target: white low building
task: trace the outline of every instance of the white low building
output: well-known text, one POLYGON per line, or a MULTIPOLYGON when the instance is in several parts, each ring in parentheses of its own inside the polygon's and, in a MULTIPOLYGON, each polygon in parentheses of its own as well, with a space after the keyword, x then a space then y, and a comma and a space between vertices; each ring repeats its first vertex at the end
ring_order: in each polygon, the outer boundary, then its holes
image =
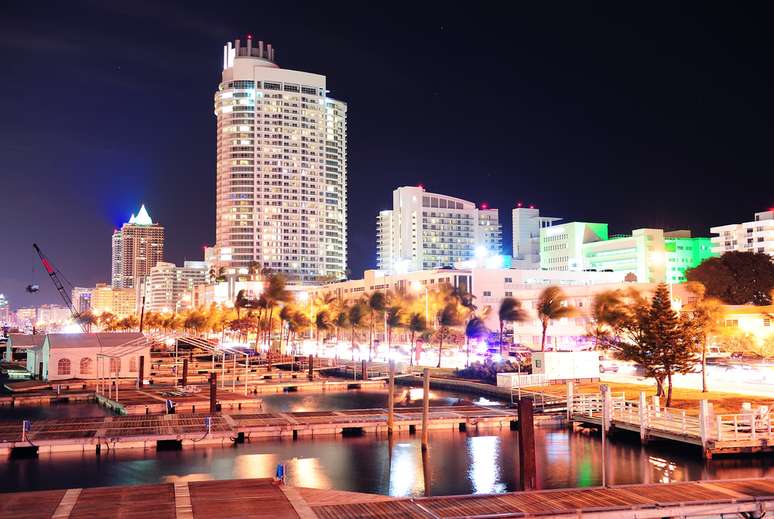
POLYGON ((144 358, 146 373, 150 365, 151 342, 141 333, 92 333, 90 334, 47 334, 41 344, 27 349, 27 369, 36 377, 51 381, 74 379, 96 379, 99 375, 106 376, 110 375, 122 378, 134 378, 138 377, 140 357, 144 358))
POLYGON ((13 362, 15 358, 18 360, 26 358, 26 351, 31 348, 42 346, 45 336, 44 334, 10 334, 6 343, 5 356, 5 360, 8 362, 13 362))

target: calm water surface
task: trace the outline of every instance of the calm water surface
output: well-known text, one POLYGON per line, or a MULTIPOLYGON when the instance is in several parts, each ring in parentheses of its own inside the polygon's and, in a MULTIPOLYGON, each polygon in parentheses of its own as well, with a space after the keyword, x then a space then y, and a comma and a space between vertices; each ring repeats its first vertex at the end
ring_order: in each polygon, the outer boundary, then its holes
MULTIPOLYGON (((301 486, 380 493, 397 496, 442 495, 469 493, 494 493, 515 490, 519 486, 517 445, 518 431, 494 430, 490 432, 431 431, 429 454, 422 456, 418 436, 399 434, 390 440, 384 435, 369 434, 359 437, 322 436, 313 439, 289 440, 262 440, 227 448, 207 446, 171 451, 127 449, 97 454, 69 453, 45 454, 36 459, 7 460, 0 463, 0 490, 7 491, 273 476, 276 463, 286 463, 289 484, 301 486)), ((761 476, 774 476, 774 463, 767 457, 702 461, 697 451, 657 444, 641 447, 636 438, 619 437, 608 443, 608 482, 613 483, 655 482, 761 476)), ((597 485, 601 482, 601 444, 598 437, 570 431, 559 427, 539 427, 536 431, 538 484, 541 489, 597 485)), ((280 410, 380 407, 386 405, 386 394, 377 392, 357 391, 315 395, 302 393, 265 397, 265 409, 280 410)), ((433 390, 436 404, 455 402, 464 395, 433 390)))

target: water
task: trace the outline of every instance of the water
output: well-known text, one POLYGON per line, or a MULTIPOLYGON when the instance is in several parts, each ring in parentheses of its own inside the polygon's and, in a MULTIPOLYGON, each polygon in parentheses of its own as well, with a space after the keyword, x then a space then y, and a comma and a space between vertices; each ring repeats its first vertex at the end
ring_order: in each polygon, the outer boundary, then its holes
MULTIPOLYGON (((289 484, 293 485, 407 496, 505 492, 519 489, 517 431, 494 430, 485 432, 431 431, 429 455, 422 456, 418 435, 398 434, 391 440, 385 435, 368 434, 360 437, 324 436, 308 439, 259 440, 234 447, 205 446, 174 451, 139 450, 131 449, 105 452, 43 454, 38 458, 0 461, 0 491, 11 491, 201 480, 273 476, 277 463, 286 463, 289 484)), ((635 437, 617 437, 608 443, 608 484, 774 476, 774 463, 766 457, 702 461, 697 450, 665 444, 640 445, 635 437)), ((598 436, 570 432, 567 428, 541 426, 536 429, 537 484, 540 489, 599 485, 601 481, 601 443, 598 436)), ((266 396, 263 403, 268 410, 321 408, 326 405, 344 408, 382 407, 386 402, 386 394, 370 391, 299 394, 266 396)), ((442 391, 432 391, 437 402, 453 402, 466 396, 442 391)))
POLYGON ((34 420, 64 418, 105 416, 113 414, 110 410, 101 406, 94 402, 82 402, 78 403, 62 403, 50 405, 36 406, 28 406, 6 407, 0 408, 0 419, 25 419, 34 420))
MULTIPOLYGON (((353 409, 386 408, 388 404, 387 392, 372 390, 351 390, 347 391, 331 391, 318 394, 307 392, 267 395, 261 397, 263 409, 267 411, 292 412, 334 409, 338 410, 353 409)), ((488 405, 503 405, 502 403, 467 394, 446 391, 430 390, 430 406, 439 406, 476 403, 488 405)), ((411 388, 398 386, 396 390, 395 407, 422 407, 422 388, 411 388)))

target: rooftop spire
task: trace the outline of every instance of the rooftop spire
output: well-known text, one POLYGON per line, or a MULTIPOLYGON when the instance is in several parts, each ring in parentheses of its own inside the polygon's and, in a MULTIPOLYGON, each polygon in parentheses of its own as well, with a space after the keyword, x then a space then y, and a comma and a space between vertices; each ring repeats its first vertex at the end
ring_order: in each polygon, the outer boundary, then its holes
POLYGON ((132 213, 130 218, 128 222, 130 224, 135 224, 136 222, 136 218, 134 214, 135 213, 132 213))
POLYGON ((143 203, 135 219, 135 224, 140 225, 152 225, 153 223, 143 203))

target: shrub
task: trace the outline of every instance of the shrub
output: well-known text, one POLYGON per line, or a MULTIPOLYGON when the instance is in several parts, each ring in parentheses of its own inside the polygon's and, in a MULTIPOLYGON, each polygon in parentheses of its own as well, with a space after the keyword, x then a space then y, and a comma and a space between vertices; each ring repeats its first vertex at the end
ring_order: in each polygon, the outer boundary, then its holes
MULTIPOLYGON (((515 372, 519 371, 517 363, 505 359, 498 362, 487 360, 483 363, 477 362, 472 363, 469 367, 455 370, 455 375, 462 378, 475 379, 483 381, 492 384, 496 383, 496 377, 497 373, 511 372, 515 372)), ((520 371, 526 372, 523 365, 520 371)))

